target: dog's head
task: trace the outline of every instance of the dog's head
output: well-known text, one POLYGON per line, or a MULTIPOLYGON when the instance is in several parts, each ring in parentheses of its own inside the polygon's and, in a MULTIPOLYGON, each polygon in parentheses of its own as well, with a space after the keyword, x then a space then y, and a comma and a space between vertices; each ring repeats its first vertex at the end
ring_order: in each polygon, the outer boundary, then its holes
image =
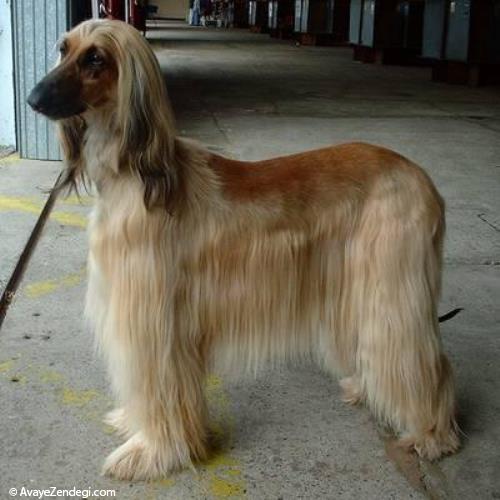
MULTIPOLYGON (((75 177, 83 175, 80 159, 84 133, 88 128, 100 126, 103 134, 109 134, 110 140, 116 141, 117 161, 113 162, 120 168, 138 173, 146 186, 146 195, 149 199, 153 178, 168 184, 172 179, 164 175, 165 164, 171 157, 175 135, 175 129, 165 86, 157 59, 148 43, 136 29, 122 21, 90 20, 82 23, 63 36, 59 42, 60 55, 56 65, 34 88, 28 98, 28 103, 33 109, 58 122, 59 134, 69 173, 68 182, 74 186, 75 177)), ((163 190, 170 191, 168 186, 163 190)))
POLYGON ((115 109, 129 113, 133 112, 135 107, 143 108, 148 104, 145 93, 153 91, 151 98, 160 97, 155 94, 155 90, 163 88, 162 77, 155 57, 147 42, 136 29, 121 21, 91 20, 82 23, 61 37, 58 43, 59 57, 55 67, 32 90, 27 101, 34 110, 54 120, 62 119, 111 106, 115 109))
POLYGON ((28 98, 28 103, 34 110, 43 114, 52 119, 64 119, 104 105, 116 99, 116 89, 119 77, 119 54, 108 30, 103 30, 105 23, 89 22, 81 25, 63 36, 58 44, 59 58, 55 68, 51 71, 34 87, 28 98))

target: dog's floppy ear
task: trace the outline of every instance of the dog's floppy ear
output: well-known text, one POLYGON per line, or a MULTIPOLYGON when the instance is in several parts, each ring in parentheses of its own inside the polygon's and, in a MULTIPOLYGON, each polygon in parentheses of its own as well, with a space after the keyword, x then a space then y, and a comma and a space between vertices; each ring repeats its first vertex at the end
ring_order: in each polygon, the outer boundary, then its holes
POLYGON ((159 204, 168 207, 177 186, 177 173, 173 167, 174 143, 176 132, 165 86, 158 63, 151 50, 143 40, 134 38, 127 40, 134 45, 121 54, 118 66, 119 71, 118 88, 118 128, 121 134, 119 152, 121 168, 128 168, 139 177, 144 186, 144 201, 147 208, 159 204))
POLYGON ((86 129, 86 125, 83 119, 79 116, 75 116, 58 121, 56 127, 65 163, 65 171, 54 189, 61 190, 67 189, 69 192, 73 189, 77 190, 78 181, 85 182, 84 173, 85 175, 82 159, 82 149, 83 137, 86 129))

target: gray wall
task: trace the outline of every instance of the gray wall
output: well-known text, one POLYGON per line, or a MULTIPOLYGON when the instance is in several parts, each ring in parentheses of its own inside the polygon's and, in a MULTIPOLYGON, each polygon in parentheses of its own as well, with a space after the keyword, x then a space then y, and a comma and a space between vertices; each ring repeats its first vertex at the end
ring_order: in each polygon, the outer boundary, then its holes
POLYGON ((60 159, 59 147, 55 136, 53 124, 48 122, 45 118, 34 113, 26 103, 26 98, 33 87, 50 69, 57 59, 56 42, 60 35, 68 29, 68 17, 67 0, 22 0, 14 2, 13 6, 15 54, 15 81, 18 148, 22 157, 36 159, 48 159, 53 160, 60 159))

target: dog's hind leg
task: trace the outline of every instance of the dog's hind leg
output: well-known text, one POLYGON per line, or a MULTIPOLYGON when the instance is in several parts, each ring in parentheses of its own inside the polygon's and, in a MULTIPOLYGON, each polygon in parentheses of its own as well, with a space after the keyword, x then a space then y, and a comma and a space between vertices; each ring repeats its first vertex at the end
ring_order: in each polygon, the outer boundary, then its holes
POLYGON ((422 457, 435 459, 458 448, 453 379, 449 364, 442 350, 438 329, 437 304, 440 288, 442 221, 440 212, 435 207, 433 212, 423 206, 418 213, 412 212, 419 201, 412 199, 404 218, 396 218, 394 213, 399 214, 392 201, 378 200, 368 212, 358 234, 358 249, 356 266, 358 273, 354 284, 359 292, 357 300, 359 328, 356 371, 360 377, 360 388, 368 405, 381 420, 391 425, 400 436, 402 444, 412 446, 422 457))

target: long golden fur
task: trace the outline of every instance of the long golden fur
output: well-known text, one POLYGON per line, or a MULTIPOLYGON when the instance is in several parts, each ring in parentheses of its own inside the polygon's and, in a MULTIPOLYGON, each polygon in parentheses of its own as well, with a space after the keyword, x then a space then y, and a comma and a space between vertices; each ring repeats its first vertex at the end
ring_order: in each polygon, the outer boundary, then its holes
POLYGON ((64 38, 62 58, 52 78, 65 85, 78 85, 79 115, 63 117, 58 123, 67 166, 63 187, 87 176, 99 192, 90 222, 89 282, 85 310, 108 366, 118 406, 107 418, 128 440, 106 458, 104 473, 122 479, 152 479, 206 458, 209 453, 203 379, 209 370, 257 372, 266 363, 312 358, 328 371, 342 376, 345 402, 365 402, 380 420, 391 425, 404 444, 414 448, 421 456, 433 459, 458 448, 452 373, 439 338, 437 308, 440 291, 444 211, 443 202, 425 171, 393 151, 358 142, 255 163, 235 161, 215 155, 195 143, 178 137, 159 67, 147 42, 132 28, 118 21, 87 21, 74 29, 64 38))

